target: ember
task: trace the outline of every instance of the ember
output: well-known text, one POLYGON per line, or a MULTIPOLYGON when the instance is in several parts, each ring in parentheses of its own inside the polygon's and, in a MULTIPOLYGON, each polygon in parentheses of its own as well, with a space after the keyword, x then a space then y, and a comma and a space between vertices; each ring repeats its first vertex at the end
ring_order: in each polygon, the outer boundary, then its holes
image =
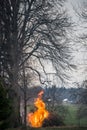
POLYGON ((47 117, 48 119, 49 113, 45 108, 45 104, 42 99, 42 96, 44 92, 42 91, 38 94, 38 98, 36 98, 34 105, 36 106, 37 110, 33 113, 29 113, 27 117, 27 120, 30 125, 30 126, 35 127, 41 127, 43 123, 43 122, 47 117))

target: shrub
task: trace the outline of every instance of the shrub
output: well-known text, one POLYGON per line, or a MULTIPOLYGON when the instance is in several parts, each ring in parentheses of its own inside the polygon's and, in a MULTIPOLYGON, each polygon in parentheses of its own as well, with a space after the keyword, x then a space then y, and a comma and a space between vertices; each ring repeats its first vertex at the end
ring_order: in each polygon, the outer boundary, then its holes
POLYGON ((44 120, 43 125, 43 127, 50 126, 61 126, 65 125, 62 118, 60 116, 56 114, 50 113, 48 118, 44 120))

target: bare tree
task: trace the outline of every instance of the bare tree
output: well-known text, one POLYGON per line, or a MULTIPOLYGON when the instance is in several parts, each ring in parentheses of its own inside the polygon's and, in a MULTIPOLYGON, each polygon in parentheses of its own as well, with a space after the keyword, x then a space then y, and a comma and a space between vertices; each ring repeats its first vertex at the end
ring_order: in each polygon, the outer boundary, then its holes
MULTIPOLYGON (((8 69, 8 73, 11 73, 15 68, 14 76, 17 77, 18 68, 21 67, 24 62, 28 59, 32 57, 34 57, 38 59, 42 58, 49 59, 55 63, 56 65, 58 62, 59 66, 60 68, 58 68, 55 64, 56 70, 60 71, 61 70, 59 69, 65 66, 66 66, 69 55, 67 54, 68 50, 68 47, 66 43, 67 38, 66 37, 66 28, 71 26, 70 25, 68 22, 68 19, 64 11, 60 10, 59 12, 60 7, 58 6, 56 10, 57 11, 53 11, 54 7, 52 3, 47 1, 47 2, 42 0, 41 2, 35 1, 24 1, 26 2, 21 1, 17 1, 17 3, 12 1, 3 1, 2 4, 2 5, 7 6, 3 9, 7 11, 8 12, 5 12, 7 19, 6 18, 2 19, 2 23, 5 24, 4 27, 6 30, 6 36, 9 41, 8 40, 9 46, 6 42, 6 45, 10 47, 9 53, 10 59, 13 62, 13 70, 12 69, 11 67, 3 67, 8 69), (6 10, 9 6, 10 7, 9 10, 6 10), (7 20, 9 25, 9 26, 5 25, 7 24, 7 20), (16 44, 9 45, 14 42, 16 44), (58 13, 55 12, 59 11, 58 12, 58 13), (9 13, 9 18, 8 16, 9 13), (11 16, 11 21, 10 19, 11 16), (11 72, 9 72, 10 71, 11 69, 11 72), (17 6, 17 10, 16 8, 17 6)), ((61 73, 57 74, 60 75, 60 74, 61 73)), ((1 18, 3 17, 2 15, 1 18)), ((12 66, 12 65, 8 65, 11 66, 12 66)))
POLYGON ((41 66, 43 66, 42 61, 43 60, 48 60, 48 59, 52 62, 54 67, 55 67, 57 74, 60 78, 61 79, 65 78, 65 74, 64 73, 65 69, 69 66, 69 62, 68 62, 70 54, 69 53, 68 40, 67 36, 68 28, 70 27, 70 23, 68 22, 68 18, 66 14, 65 10, 63 10, 63 1, 58 0, 54 1, 42 0, 41 1, 37 0, 24 0, 26 1, 20 0, 1 0, 0 3, 0 42, 1 40, 0 51, 1 49, 0 56, 1 60, 0 65, 1 76, 6 77, 6 81, 10 84, 12 90, 13 89, 17 95, 17 96, 19 100, 20 92, 20 88, 18 82, 20 73, 21 73, 23 66, 25 66, 27 60, 29 62, 28 67, 31 70, 38 74, 39 78, 40 76, 40 72, 34 68, 30 65, 32 58, 37 59, 41 66))

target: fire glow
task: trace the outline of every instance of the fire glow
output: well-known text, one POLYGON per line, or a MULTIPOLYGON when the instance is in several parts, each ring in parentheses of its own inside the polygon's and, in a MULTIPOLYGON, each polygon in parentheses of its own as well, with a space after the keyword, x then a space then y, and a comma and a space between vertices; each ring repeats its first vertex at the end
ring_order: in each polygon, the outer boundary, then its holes
POLYGON ((34 103, 35 107, 36 105, 37 110, 34 112, 28 114, 27 119, 27 120, 31 127, 41 127, 43 123, 44 119, 48 118, 49 114, 49 113, 45 108, 45 104, 42 99, 42 96, 44 92, 42 90, 38 95, 38 99, 37 97, 34 103))

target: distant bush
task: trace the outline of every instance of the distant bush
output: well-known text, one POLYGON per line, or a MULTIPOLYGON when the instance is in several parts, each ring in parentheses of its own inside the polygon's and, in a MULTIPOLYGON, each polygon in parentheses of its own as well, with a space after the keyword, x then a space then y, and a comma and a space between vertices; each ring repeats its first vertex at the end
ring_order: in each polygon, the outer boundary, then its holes
POLYGON ((61 119, 65 119, 66 116, 68 112, 68 107, 61 104, 62 105, 55 105, 54 108, 51 108, 51 107, 47 110, 50 111, 53 113, 55 113, 55 112, 61 117, 63 118, 61 119))
POLYGON ((64 120, 68 112, 68 107, 63 105, 58 105, 56 109, 59 116, 60 115, 64 120))
POLYGON ((78 110, 77 112, 77 116, 78 118, 82 118, 87 117, 87 105, 81 105, 78 110))
POLYGON ((43 127, 52 126, 64 126, 65 125, 62 118, 58 115, 56 114, 50 113, 48 118, 44 120, 43 125, 43 127))

